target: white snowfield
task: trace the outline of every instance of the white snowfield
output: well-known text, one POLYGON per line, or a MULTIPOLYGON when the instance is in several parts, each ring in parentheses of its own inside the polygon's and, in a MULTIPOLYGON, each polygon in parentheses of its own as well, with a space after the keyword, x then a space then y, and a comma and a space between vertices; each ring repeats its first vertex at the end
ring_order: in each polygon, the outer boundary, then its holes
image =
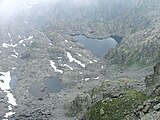
POLYGON ((0 76, 0 79, 4 81, 2 82, 0 82, 0 86, 1 90, 7 94, 8 101, 7 101, 10 105, 8 107, 9 112, 5 114, 5 116, 3 117, 7 118, 2 120, 7 120, 8 117, 16 113, 11 111, 12 110, 12 106, 11 108, 12 104, 13 106, 17 106, 16 101, 16 100, 13 95, 10 91, 11 91, 10 84, 9 84, 11 80, 10 71, 7 72, 0 72, 1 75, 2 73, 2 76, 0 76))
POLYGON ((72 57, 72 56, 68 51, 67 53, 67 57, 69 58, 69 62, 74 62, 78 64, 82 67, 84 68, 85 66, 85 64, 81 63, 82 62, 72 57))

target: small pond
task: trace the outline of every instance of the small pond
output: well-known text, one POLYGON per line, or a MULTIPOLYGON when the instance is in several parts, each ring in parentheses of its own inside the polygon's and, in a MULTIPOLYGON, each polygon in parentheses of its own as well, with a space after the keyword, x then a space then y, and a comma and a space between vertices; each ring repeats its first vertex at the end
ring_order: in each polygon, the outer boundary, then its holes
POLYGON ((64 87, 64 85, 62 81, 61 82, 59 78, 54 76, 55 77, 48 78, 48 79, 44 81, 45 89, 44 87, 42 88, 37 84, 32 84, 29 89, 30 90, 28 90, 30 94, 36 97, 42 97, 46 94, 49 93, 57 93, 61 91, 64 87))
POLYGON ((38 84, 35 83, 31 85, 28 91, 29 93, 35 97, 37 97, 41 98, 47 93, 43 91, 38 84))
POLYGON ((47 80, 46 79, 44 83, 46 87, 47 85, 47 88, 46 88, 48 92, 53 93, 57 93, 61 91, 64 87, 64 86, 63 82, 57 77, 56 76, 49 78, 47 80))
POLYGON ((14 72, 12 73, 11 71, 11 80, 9 84, 11 89, 14 89, 16 87, 17 77, 15 73, 14 72))
MULTIPOLYGON (((28 92, 32 95, 36 97, 42 97, 48 93, 57 93, 61 91, 65 87, 63 83, 59 78, 60 77, 53 76, 55 77, 51 77, 45 80, 44 83, 45 87, 42 88, 36 83, 31 84, 28 90, 28 92)), ((9 84, 10 84, 11 89, 14 89, 16 86, 17 78, 16 74, 11 74, 11 80, 9 84)))

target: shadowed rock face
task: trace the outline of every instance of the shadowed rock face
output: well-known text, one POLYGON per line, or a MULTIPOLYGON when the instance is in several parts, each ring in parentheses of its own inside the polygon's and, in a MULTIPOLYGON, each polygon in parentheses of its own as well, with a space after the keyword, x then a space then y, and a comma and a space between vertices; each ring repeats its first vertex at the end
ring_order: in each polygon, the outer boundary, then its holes
POLYGON ((158 62, 154 67, 154 74, 146 76, 145 81, 145 82, 147 89, 147 94, 150 95, 154 96, 155 95, 160 95, 160 62, 158 62))
POLYGON ((116 35, 111 35, 111 38, 115 39, 115 40, 118 44, 122 42, 121 41, 123 40, 123 37, 116 35))

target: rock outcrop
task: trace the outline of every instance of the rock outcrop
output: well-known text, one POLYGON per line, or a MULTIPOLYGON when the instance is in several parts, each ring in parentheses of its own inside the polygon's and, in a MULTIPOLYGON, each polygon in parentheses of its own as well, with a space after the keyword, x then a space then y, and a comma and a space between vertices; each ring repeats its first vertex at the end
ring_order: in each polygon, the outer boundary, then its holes
MULTIPOLYGON (((139 83, 141 82, 134 81, 127 79, 129 80, 125 80, 109 81, 108 80, 97 86, 91 90, 82 94, 78 95, 75 99, 65 106, 66 109, 68 110, 67 115, 71 117, 72 116, 76 116, 78 120, 79 119, 88 119, 88 111, 90 111, 92 106, 94 106, 97 102, 102 101, 108 100, 112 101, 112 100, 121 98, 122 97, 126 94, 126 90, 129 89, 134 89, 132 88, 139 90, 143 86, 139 86, 139 83)), ((101 113, 103 113, 103 110, 101 110, 101 113)))
POLYGON ((148 95, 155 96, 159 96, 160 94, 160 62, 158 62, 154 67, 154 74, 146 76, 145 80, 146 88, 146 92, 148 95))
POLYGON ((159 83, 160 73, 160 62, 158 62, 154 67, 154 74, 145 77, 145 84, 146 86, 141 85, 136 81, 125 80, 113 81, 106 81, 102 83, 102 84, 83 94, 79 95, 65 107, 68 109, 67 115, 70 116, 76 116, 77 119, 88 120, 97 119, 106 120, 159 120, 160 118, 160 100, 159 96, 160 94, 159 87, 160 81, 159 83), (139 89, 143 87, 147 87, 145 91, 141 89, 139 89))

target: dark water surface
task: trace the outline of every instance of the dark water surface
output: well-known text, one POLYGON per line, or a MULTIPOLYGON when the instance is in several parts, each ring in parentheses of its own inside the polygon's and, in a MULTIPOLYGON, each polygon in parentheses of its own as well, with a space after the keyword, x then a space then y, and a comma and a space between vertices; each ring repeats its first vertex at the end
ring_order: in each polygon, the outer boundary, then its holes
POLYGON ((99 58, 99 57, 103 57, 105 53, 106 54, 110 48, 114 48, 117 44, 117 42, 113 39, 112 38, 99 40, 99 39, 88 38, 82 35, 77 35, 79 36, 74 36, 74 39, 78 41, 80 43, 84 45, 86 49, 90 50, 95 56, 99 58))
POLYGON ((39 85, 35 83, 36 84, 32 84, 29 89, 28 92, 35 97, 39 97, 39 98, 44 96, 46 93, 43 91, 41 89, 39 85))
POLYGON ((37 84, 32 84, 29 89, 30 90, 28 90, 30 94, 36 97, 42 97, 48 93, 57 93, 61 91, 64 87, 64 85, 61 80, 57 77, 50 77, 52 78, 48 78, 48 79, 44 81, 45 89, 44 87, 42 88, 37 84))
MULTIPOLYGON (((45 88, 44 86, 42 87, 41 87, 36 83, 31 84, 28 90, 29 93, 35 97, 41 98, 42 97, 48 93, 57 93, 61 91, 65 87, 63 83, 59 78, 60 77, 53 76, 55 77, 51 77, 45 80, 44 82, 45 88)), ((17 88, 16 87, 17 78, 16 74, 11 74, 11 78, 10 85, 11 89, 17 88)))
POLYGON ((10 84, 10 88, 13 89, 16 87, 17 78, 16 74, 12 74, 11 72, 11 80, 9 84, 10 84))
POLYGON ((45 80, 44 84, 45 84, 46 87, 47 85, 47 91, 51 93, 57 93, 61 91, 64 87, 64 86, 63 82, 57 77, 56 76, 49 78, 50 79, 45 80))

